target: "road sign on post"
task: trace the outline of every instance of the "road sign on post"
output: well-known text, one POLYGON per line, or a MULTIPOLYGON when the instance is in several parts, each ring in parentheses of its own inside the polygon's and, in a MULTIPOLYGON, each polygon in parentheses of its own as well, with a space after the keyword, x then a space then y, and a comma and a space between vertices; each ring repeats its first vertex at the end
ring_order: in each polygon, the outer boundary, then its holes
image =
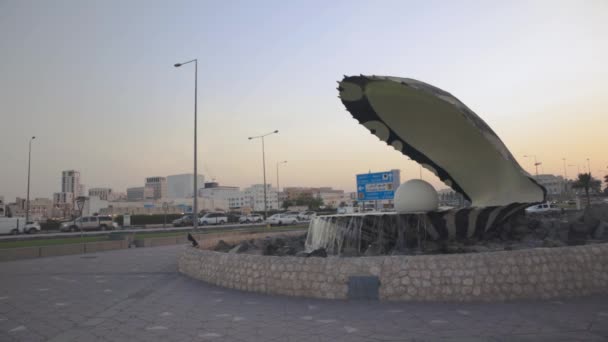
POLYGON ((357 201, 364 201, 393 200, 395 191, 400 183, 400 179, 399 170, 392 170, 392 171, 372 173, 360 174, 356 176, 357 182, 357 201))

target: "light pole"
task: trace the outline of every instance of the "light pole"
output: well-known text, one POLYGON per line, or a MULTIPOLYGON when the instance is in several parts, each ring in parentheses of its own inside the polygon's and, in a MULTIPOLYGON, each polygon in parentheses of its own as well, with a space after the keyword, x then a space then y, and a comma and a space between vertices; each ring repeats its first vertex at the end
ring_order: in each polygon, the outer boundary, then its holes
POLYGON ((568 188, 567 183, 568 185, 567 173, 566 162, 566 158, 562 158, 563 162, 564 176, 564 192, 566 193, 568 192, 568 188))
POLYGON ((591 174, 590 159, 591 158, 586 158, 587 162, 588 172, 590 176, 591 174))
POLYGON ((194 160, 193 195, 193 229, 196 230, 198 226, 198 205, 197 200, 198 196, 197 181, 197 65, 197 58, 186 62, 173 64, 175 68, 180 67, 183 65, 188 64, 194 62, 195 68, 194 75, 195 73, 194 84, 194 160))
POLYGON ((279 174, 279 165, 287 163, 286 159, 285 161, 277 162, 276 164, 277 180, 277 191, 280 192, 279 174))
MULTIPOLYGON (((86 197, 84 196, 79 196, 75 201, 79 212, 79 216, 82 221, 82 212, 86 201, 86 197)), ((83 227, 82 222, 80 225, 81 239, 83 238, 83 227)))
POLYGON ((533 157, 534 159, 535 171, 537 177, 538 175, 538 166, 542 164, 542 163, 537 162, 537 158, 536 155, 524 155, 525 158, 533 157))
POLYGON ((264 137, 269 136, 267 135, 275 134, 279 132, 280 131, 276 130, 274 131, 263 135, 250 137, 248 139, 250 140, 260 138, 262 142, 263 167, 264 191, 264 218, 266 221, 267 217, 267 194, 266 183, 265 162, 265 154, 264 137))
POLYGON ((25 224, 27 225, 29 221, 29 217, 30 197, 30 179, 31 153, 32 141, 37 137, 33 136, 32 136, 29 142, 28 161, 28 169, 27 186, 26 207, 26 217, 25 224))

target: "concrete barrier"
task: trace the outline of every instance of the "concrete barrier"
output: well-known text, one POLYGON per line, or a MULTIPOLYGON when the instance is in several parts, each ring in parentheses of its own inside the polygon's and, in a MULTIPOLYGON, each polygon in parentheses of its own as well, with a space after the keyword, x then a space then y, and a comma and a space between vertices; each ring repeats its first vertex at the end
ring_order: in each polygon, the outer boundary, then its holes
POLYGON ((22 248, 0 249, 0 261, 9 261, 21 259, 36 258, 40 256, 40 252, 39 247, 24 247, 22 248))
POLYGON ((520 299, 542 299, 599 294, 608 294, 608 243, 590 245, 553 248, 539 248, 523 250, 465 254, 405 256, 349 257, 284 257, 221 253, 186 246, 178 262, 179 272, 209 283, 230 288, 272 294, 335 299, 349 299, 349 285, 354 279, 362 277, 376 281, 377 287, 377 297, 383 300, 412 301, 498 301, 520 299))
POLYGON ((76 254, 83 254, 85 250, 83 244, 78 243, 78 244, 51 245, 47 246, 40 246, 40 257, 57 256, 76 254))
POLYGON ((91 242, 85 243, 84 249, 84 253, 92 253, 113 250, 129 248, 126 240, 114 240, 112 241, 105 241, 91 242))

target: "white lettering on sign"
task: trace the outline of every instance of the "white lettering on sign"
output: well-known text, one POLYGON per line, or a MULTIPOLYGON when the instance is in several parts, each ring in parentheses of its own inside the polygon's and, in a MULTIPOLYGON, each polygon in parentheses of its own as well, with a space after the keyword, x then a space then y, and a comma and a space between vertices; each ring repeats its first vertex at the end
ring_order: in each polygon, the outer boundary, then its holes
POLYGON ((367 184, 365 185, 366 189, 366 192, 371 192, 388 191, 392 191, 393 189, 393 184, 391 183, 373 183, 371 184, 367 184))

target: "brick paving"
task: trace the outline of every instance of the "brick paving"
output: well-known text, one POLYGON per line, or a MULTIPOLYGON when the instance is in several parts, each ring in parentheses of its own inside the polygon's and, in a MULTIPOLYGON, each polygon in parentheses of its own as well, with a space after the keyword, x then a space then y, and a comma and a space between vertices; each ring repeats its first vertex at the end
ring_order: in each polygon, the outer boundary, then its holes
POLYGON ((182 246, 170 246, 113 251, 104 253, 47 258, 0 263, 0 341, 297 341, 608 341, 608 297, 600 296, 544 301, 519 301, 503 303, 409 303, 365 301, 337 301, 262 295, 220 288, 190 279, 177 272, 176 261, 182 246))

